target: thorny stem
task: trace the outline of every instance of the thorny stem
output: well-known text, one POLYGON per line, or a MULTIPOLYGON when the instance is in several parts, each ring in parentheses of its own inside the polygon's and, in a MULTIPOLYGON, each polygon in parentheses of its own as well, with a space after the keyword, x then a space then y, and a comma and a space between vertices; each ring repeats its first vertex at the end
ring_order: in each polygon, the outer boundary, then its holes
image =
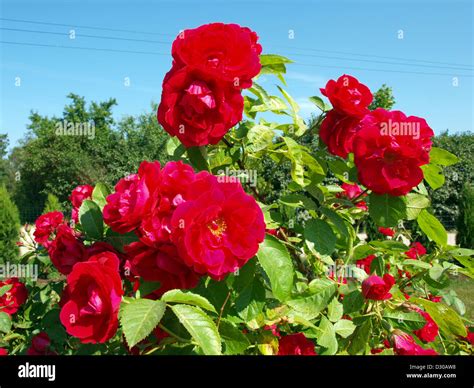
POLYGON ((225 307, 229 300, 231 295, 231 290, 229 290, 227 294, 226 298, 220 310, 219 315, 217 322, 217 329, 219 329, 219 327, 223 314, 225 307))

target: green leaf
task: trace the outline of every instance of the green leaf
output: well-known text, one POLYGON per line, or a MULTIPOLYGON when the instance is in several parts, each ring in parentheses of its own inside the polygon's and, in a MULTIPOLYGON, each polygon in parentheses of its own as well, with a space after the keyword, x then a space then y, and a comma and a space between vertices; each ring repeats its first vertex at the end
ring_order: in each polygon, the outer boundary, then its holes
POLYGON ((125 251, 124 250, 124 246, 128 245, 139 240, 136 234, 133 232, 122 234, 116 232, 111 229, 108 229, 106 235, 106 241, 112 245, 116 249, 121 252, 125 251))
POLYGON ((366 319, 359 327, 358 325, 350 339, 350 344, 348 348, 348 353, 352 355, 359 354, 364 354, 369 340, 372 329, 372 323, 371 319, 366 319))
POLYGON ((204 171, 202 170, 208 171, 210 170, 208 160, 207 150, 205 146, 199 147, 191 147, 186 149, 189 160, 194 168, 199 171, 204 171))
POLYGON ((436 147, 432 147, 431 151, 430 152, 430 163, 439 164, 437 165, 449 166, 458 163, 459 161, 458 157, 451 153, 446 150, 436 147))
POLYGON ((177 137, 171 137, 167 140, 166 145, 166 151, 168 156, 173 156, 176 150, 181 144, 181 143, 177 137))
POLYGON ((345 220, 335 211, 331 209, 324 207, 320 207, 320 212, 328 218, 334 226, 335 226, 342 236, 348 237, 349 236, 349 232, 348 227, 345 220))
POLYGON ((357 290, 355 290, 350 293, 344 297, 343 302, 343 308, 344 314, 349 314, 355 312, 360 311, 363 306, 365 302, 365 300, 361 292, 357 290))
POLYGON ((418 216, 421 211, 422 210, 430 206, 430 199, 425 196, 420 194, 414 193, 408 193, 406 196, 407 218, 407 220, 415 220, 418 216))
POLYGON ((350 336, 354 331, 356 327, 352 321, 350 320, 345 319, 341 319, 334 324, 334 328, 335 332, 341 336, 341 337, 346 338, 350 336))
POLYGON ((278 64, 283 64, 292 63, 293 61, 286 57, 280 55, 272 54, 261 54, 260 57, 260 62, 262 66, 278 64))
POLYGON ((313 103, 323 112, 327 111, 326 110, 326 106, 322 98, 321 98, 317 96, 312 96, 308 99, 313 103))
POLYGON ((289 254, 285 246, 279 240, 272 236, 267 234, 264 241, 260 246, 257 256, 259 262, 270 280, 273 294, 277 300, 284 301, 290 298, 294 283, 295 274, 293 264, 289 254))
POLYGON ((164 314, 166 308, 166 304, 160 301, 155 301, 147 299, 133 299, 130 301, 123 301, 120 307, 119 317, 123 331, 129 347, 131 348, 141 341, 146 338, 159 323, 164 314))
POLYGON ((439 245, 443 247, 447 246, 447 233, 444 227, 441 223, 436 217, 432 215, 425 209, 420 212, 420 213, 417 219, 417 222, 420 228, 426 235, 430 240, 435 241, 439 245))
POLYGON ((166 292, 161 298, 162 301, 168 303, 179 303, 192 305, 200 307, 204 309, 212 312, 217 313, 214 307, 207 299, 202 296, 188 291, 184 291, 176 289, 166 292))
POLYGON ((437 303, 419 298, 411 298, 410 302, 421 305, 439 327, 441 332, 447 336, 453 337, 454 336, 466 337, 467 333, 465 325, 460 316, 451 308, 441 303, 437 303))
POLYGON ((378 195, 372 192, 369 197, 369 213, 371 217, 378 226, 387 227, 392 227, 397 225, 399 220, 401 220, 406 217, 406 204, 402 197, 398 197, 390 196, 386 194, 382 195, 378 195))
POLYGON ((303 151, 299 144, 292 139, 284 136, 284 140, 286 144, 288 151, 286 156, 290 159, 292 167, 291 168, 291 176, 294 181, 298 184, 303 187, 307 185, 305 178, 305 171, 304 166, 302 161, 302 157, 303 151))
POLYGON ((335 283, 326 279, 315 279, 310 283, 309 290, 309 294, 287 301, 287 304, 303 316, 302 317, 308 320, 315 319, 322 310, 326 308, 330 299, 332 298, 336 291, 337 287, 335 283))
POLYGON ((85 200, 82 204, 79 210, 79 219, 85 233, 89 237, 93 239, 101 239, 103 235, 104 228, 102 214, 98 204, 90 200, 85 200))
POLYGON ((251 127, 248 133, 247 138, 249 143, 248 150, 255 153, 263 150, 273 143, 273 139, 275 135, 274 131, 267 126, 258 124, 251 127))
POLYGON ((181 304, 171 306, 172 310, 182 324, 190 334, 194 340, 206 355, 221 355, 221 339, 216 326, 210 317, 198 307, 181 304))
POLYGON ((106 198, 110 193, 110 191, 107 186, 103 183, 99 182, 100 183, 97 183, 93 190, 92 195, 92 200, 99 205, 100 209, 102 210, 106 204, 107 203, 106 198))
POLYGON ((337 353, 338 345, 333 324, 325 317, 323 316, 320 323, 319 328, 316 335, 318 344, 322 347, 327 348, 320 353, 323 355, 333 355, 337 353))
POLYGON ((7 284, 1 287, 0 288, 0 297, 4 296, 13 286, 12 284, 7 284))
POLYGON ((398 327, 411 330, 417 330, 423 327, 426 323, 425 319, 419 313, 415 312, 388 311, 384 313, 383 317, 395 326, 398 327))
POLYGON ((318 219, 312 219, 306 223, 304 232, 304 236, 306 240, 313 244, 316 251, 323 255, 330 255, 334 251, 337 239, 337 238, 332 229, 325 221, 318 219))
POLYGON ((441 168, 437 165, 433 164, 430 164, 421 166, 424 174, 424 179, 426 180, 433 190, 435 190, 443 186, 445 182, 445 177, 443 174, 442 168, 441 168))
POLYGON ((6 334, 10 332, 12 325, 12 323, 10 315, 4 312, 0 311, 0 332, 2 332, 6 334))
POLYGON ((223 353, 227 355, 237 355, 241 354, 250 346, 250 342, 240 329, 236 327, 232 324, 225 320, 221 320, 219 328, 220 335, 224 343, 225 349, 223 353))
POLYGON ((335 322, 341 319, 343 314, 343 305, 338 301, 336 297, 331 300, 328 306, 328 318, 331 322, 335 322))

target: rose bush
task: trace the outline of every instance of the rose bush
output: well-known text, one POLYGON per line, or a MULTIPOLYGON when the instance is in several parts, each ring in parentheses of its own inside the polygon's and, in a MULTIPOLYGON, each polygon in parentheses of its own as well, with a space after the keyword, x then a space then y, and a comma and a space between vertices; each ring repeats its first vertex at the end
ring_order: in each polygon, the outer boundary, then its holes
POLYGON ((318 115, 310 128, 300 115, 298 105, 282 86, 289 58, 263 53, 255 31, 233 24, 214 23, 181 32, 172 45, 172 68, 165 77, 157 118, 170 137, 166 148, 172 162, 143 161, 135 172, 120 179, 112 189, 101 183, 80 186, 71 193, 72 219, 59 212, 44 214, 35 222, 34 241, 22 243, 27 251, 20 262, 39 265, 41 279, 9 280, 0 283, 0 354, 213 354, 329 355, 340 354, 407 355, 472 354, 472 335, 462 302, 449 287, 450 277, 458 272, 473 278, 472 250, 449 245, 443 225, 431 214, 427 186, 438 187, 443 167, 457 162, 455 156, 432 145, 433 132, 424 119, 381 109, 369 110, 373 95, 368 87, 349 74, 328 82, 322 93, 331 105, 318 96, 311 97, 318 115), (265 154, 277 163, 291 163, 289 193, 270 203, 263 194, 267 182, 253 172, 265 154), (258 82, 259 74, 275 75, 281 83, 278 96, 265 91, 258 82), (377 225, 383 239, 364 241, 358 228, 369 219, 377 225), (427 250, 406 229, 407 221, 416 222, 435 248, 427 250), (320 142, 315 152, 300 144, 301 136, 309 134, 320 142), (326 184, 328 176, 339 180, 338 184, 326 184), (281 118, 279 122, 269 122, 272 113, 281 118))

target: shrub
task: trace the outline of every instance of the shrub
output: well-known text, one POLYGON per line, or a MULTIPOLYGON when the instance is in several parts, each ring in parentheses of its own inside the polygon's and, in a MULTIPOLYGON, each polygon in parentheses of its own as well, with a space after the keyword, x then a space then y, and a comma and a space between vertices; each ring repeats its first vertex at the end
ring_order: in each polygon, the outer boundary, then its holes
POLYGON ((18 240, 20 222, 19 224, 19 215, 18 210, 14 203, 11 200, 8 192, 3 185, 0 189, 0 263, 10 261, 16 259, 18 255, 18 248, 16 244, 18 240))
POLYGON ((463 189, 459 203, 458 231, 457 238, 457 242, 461 247, 473 249, 474 247, 474 220, 473 216, 474 212, 474 185, 466 184, 463 189))
POLYGON ((58 197, 53 194, 48 194, 43 212, 44 213, 46 213, 54 211, 62 211, 62 207, 60 202, 59 201, 58 197))

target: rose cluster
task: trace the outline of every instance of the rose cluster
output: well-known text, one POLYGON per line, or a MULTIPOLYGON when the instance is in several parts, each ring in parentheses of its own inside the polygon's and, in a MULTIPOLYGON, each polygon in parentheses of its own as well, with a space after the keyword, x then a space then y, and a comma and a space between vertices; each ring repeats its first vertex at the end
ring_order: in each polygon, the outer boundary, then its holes
MULTIPOLYGON (((219 179, 207 172, 195 173, 192 167, 182 162, 170 162, 162 167, 159 162, 145 162, 141 163, 138 172, 119 180, 113 193, 107 196, 102 218, 112 231, 120 234, 133 233, 136 241, 126 244, 121 253, 108 243, 100 241, 87 245, 83 235, 68 223, 60 212, 53 212, 42 215, 36 220, 35 240, 46 248, 53 264, 59 272, 67 276, 67 284, 62 297, 60 318, 68 333, 78 338, 84 343, 102 343, 111 338, 117 330, 119 305, 124 294, 122 280, 158 282, 160 287, 147 297, 155 298, 171 289, 189 289, 196 286, 201 276, 208 275, 217 281, 240 268, 255 255, 265 235, 265 225, 262 211, 253 197, 245 193, 240 182, 233 179, 219 179)), ((77 219, 78 210, 85 199, 91 198, 92 190, 91 186, 80 186, 74 190, 70 197, 73 207, 72 219, 77 219)))
POLYGON ((388 194, 394 196, 405 195, 422 181, 423 173, 421 166, 429 163, 429 152, 432 145, 431 138, 434 134, 424 119, 414 116, 407 116, 399 111, 390 111, 380 108, 370 111, 369 106, 372 101, 373 97, 368 87, 359 82, 356 78, 348 75, 343 75, 336 81, 331 79, 321 91, 330 101, 333 107, 327 114, 321 125, 319 134, 321 139, 327 146, 330 153, 346 159, 349 153, 354 153, 354 161, 358 171, 358 179, 363 185, 377 194, 388 194))
POLYGON ((171 70, 167 73, 163 81, 161 101, 157 113, 158 121, 171 136, 176 136, 187 147, 217 144, 227 132, 231 128, 242 120, 243 104, 242 89, 252 86, 252 80, 260 71, 261 67, 259 56, 262 50, 257 34, 248 28, 233 24, 213 23, 182 31, 173 42, 172 49, 173 62, 171 70))

